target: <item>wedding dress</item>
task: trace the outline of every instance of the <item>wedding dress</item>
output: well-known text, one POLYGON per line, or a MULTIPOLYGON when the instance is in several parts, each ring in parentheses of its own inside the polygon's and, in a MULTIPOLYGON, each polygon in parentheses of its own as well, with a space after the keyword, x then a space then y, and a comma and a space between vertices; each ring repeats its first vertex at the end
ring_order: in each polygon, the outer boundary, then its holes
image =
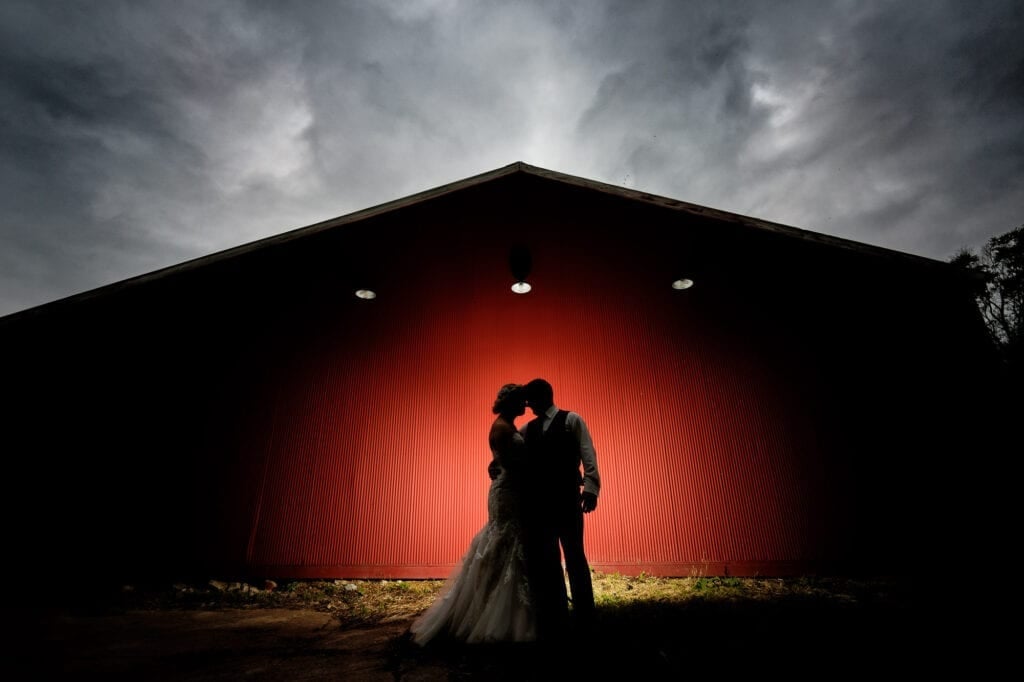
POLYGON ((459 565, 446 581, 436 600, 410 627, 413 641, 423 646, 436 638, 449 639, 470 643, 532 641, 536 637, 534 617, 526 575, 520 510, 522 490, 515 466, 525 447, 522 436, 516 432, 504 451, 492 450, 498 473, 490 485, 488 496, 488 521, 473 538, 459 565))

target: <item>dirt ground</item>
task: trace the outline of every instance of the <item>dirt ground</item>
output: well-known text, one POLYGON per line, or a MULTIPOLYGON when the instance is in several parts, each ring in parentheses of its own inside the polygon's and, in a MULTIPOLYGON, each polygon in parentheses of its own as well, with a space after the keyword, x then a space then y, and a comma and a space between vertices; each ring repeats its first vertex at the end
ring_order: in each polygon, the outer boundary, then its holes
POLYGON ((693 679, 698 675, 725 678, 781 674, 792 678, 817 679, 858 674, 914 676, 968 672, 975 678, 998 659, 977 632, 946 599, 923 600, 915 596, 886 594, 869 598, 839 600, 820 597, 762 601, 695 601, 682 604, 635 604, 600 611, 595 630, 588 637, 570 637, 557 646, 518 645, 458 646, 421 649, 403 638, 409 618, 359 625, 342 622, 333 614, 310 608, 131 608, 23 606, 9 610, 4 621, 11 630, 5 640, 12 649, 0 665, 0 675, 7 680, 65 679, 72 680, 403 680, 540 680, 569 676, 592 680, 631 680, 693 679))

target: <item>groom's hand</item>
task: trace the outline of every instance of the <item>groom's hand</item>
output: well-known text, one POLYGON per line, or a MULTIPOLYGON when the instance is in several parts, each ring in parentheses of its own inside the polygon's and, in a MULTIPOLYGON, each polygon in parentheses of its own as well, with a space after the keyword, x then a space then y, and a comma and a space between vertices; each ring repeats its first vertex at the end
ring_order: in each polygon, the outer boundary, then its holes
POLYGON ((594 510, 597 505, 597 497, 595 494, 588 492, 582 492, 582 498, 581 505, 583 513, 588 513, 594 510))
POLYGON ((501 468, 496 460, 492 459, 488 466, 488 475, 492 481, 496 479, 500 473, 501 468))

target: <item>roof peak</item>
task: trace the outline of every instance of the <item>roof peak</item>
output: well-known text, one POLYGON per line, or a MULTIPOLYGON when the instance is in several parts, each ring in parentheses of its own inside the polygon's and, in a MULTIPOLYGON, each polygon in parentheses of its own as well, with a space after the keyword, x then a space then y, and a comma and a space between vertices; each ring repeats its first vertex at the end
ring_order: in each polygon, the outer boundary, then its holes
POLYGON ((434 199, 508 176, 522 173, 530 176, 632 200, 699 217, 744 226, 751 229, 767 231, 821 244, 889 258, 900 258, 919 265, 932 266, 950 266, 943 261, 880 247, 704 206, 548 169, 519 160, 504 166, 380 204, 233 247, 33 307, 0 318, 5 321, 54 305, 94 296, 106 291, 157 279, 176 272, 191 269, 283 243, 434 199))

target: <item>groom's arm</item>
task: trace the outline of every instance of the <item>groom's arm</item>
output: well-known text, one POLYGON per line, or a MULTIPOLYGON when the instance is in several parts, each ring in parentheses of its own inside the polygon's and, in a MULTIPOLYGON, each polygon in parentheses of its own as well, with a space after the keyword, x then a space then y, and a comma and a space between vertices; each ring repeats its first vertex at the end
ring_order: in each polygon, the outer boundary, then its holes
POLYGON ((596 451, 589 430, 581 417, 577 414, 572 425, 572 429, 579 443, 580 455, 583 466, 583 512, 589 512, 596 508, 598 495, 600 491, 600 478, 597 464, 596 451))

